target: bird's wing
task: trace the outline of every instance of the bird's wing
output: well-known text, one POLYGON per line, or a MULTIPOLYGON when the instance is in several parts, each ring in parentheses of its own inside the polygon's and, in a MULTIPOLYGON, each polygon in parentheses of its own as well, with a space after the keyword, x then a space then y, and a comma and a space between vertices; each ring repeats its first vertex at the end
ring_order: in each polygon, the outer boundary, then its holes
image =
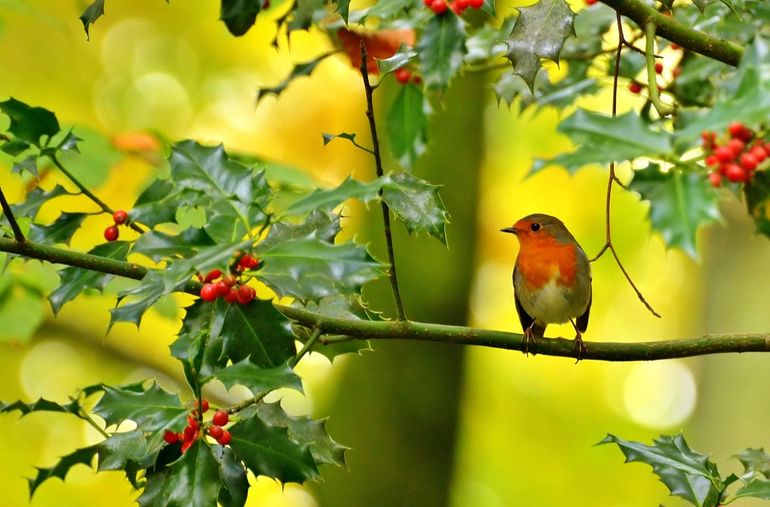
MULTIPOLYGON (((522 328, 524 331, 532 325, 535 319, 526 312, 521 304, 519 297, 514 288, 514 293, 515 305, 522 328)), ((535 325, 532 329, 536 336, 543 336, 545 330, 544 326, 535 325)), ((513 279, 515 280, 518 275, 518 268, 515 266, 513 273, 513 279)))
POLYGON ((588 325, 589 317, 592 301, 592 289, 589 285, 589 299, 588 304, 585 311, 582 315, 577 318, 576 324, 577 328, 581 333, 586 331, 588 325))

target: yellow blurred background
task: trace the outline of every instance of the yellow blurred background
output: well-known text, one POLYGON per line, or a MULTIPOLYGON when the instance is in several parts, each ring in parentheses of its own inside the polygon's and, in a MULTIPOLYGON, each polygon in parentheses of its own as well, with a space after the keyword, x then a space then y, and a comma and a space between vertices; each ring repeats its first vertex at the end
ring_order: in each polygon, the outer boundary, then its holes
MULTIPOLYGON (((286 395, 284 405, 290 412, 332 417, 327 425, 334 439, 349 446, 348 470, 322 469, 323 483, 301 487, 254 479, 248 505, 273 507, 412 506, 489 507, 516 506, 626 507, 687 504, 669 497, 646 465, 626 464, 615 446, 593 447, 607 433, 647 442, 659 434, 683 431, 691 447, 711 455, 724 475, 741 468, 732 455, 746 447, 768 447, 770 357, 750 353, 644 363, 581 362, 471 347, 374 342, 374 351, 329 362, 313 353, 300 366, 308 396, 286 395)), ((361 79, 342 55, 325 60, 310 78, 297 79, 279 98, 255 102, 257 87, 279 84, 294 62, 305 61, 333 47, 327 35, 313 30, 271 47, 281 5, 262 15, 246 37, 232 38, 218 19, 218 2, 107 1, 106 16, 93 25, 88 42, 77 17, 88 2, 71 0, 0 0, 0 99, 14 98, 55 111, 63 125, 83 125, 74 132, 110 137, 144 129, 157 130, 170 139, 194 138, 298 167, 329 186, 352 174, 369 179, 373 171, 367 156, 343 141, 323 147, 321 133, 355 132, 367 140, 361 79)), ((439 184, 451 216, 448 251, 431 238, 409 238, 399 227, 395 247, 410 318, 520 332, 509 281, 517 246, 512 237, 497 232, 528 213, 543 212, 561 217, 591 257, 603 245, 606 168, 589 167, 572 176, 555 167, 527 178, 534 157, 551 157, 570 146, 555 130, 558 112, 498 108, 487 76, 475 75, 458 78, 431 124, 429 151, 414 172, 439 184)), ((613 203, 613 240, 630 274, 663 318, 657 319, 643 307, 608 254, 593 264, 594 304, 586 340, 627 342, 681 338, 707 333, 768 331, 770 324, 764 288, 770 284, 770 243, 757 235, 735 198, 723 201, 724 222, 699 233, 699 262, 666 248, 645 219, 647 207, 635 194, 617 191, 613 203)), ((120 323, 107 333, 109 298, 86 295, 65 306, 55 319, 46 303, 42 322, 28 342, 10 334, 0 346, 0 400, 48 398, 63 402, 81 386, 158 377, 169 389, 180 389, 182 373, 167 351, 180 322, 173 302, 147 314, 139 329, 120 323)), ((75 467, 65 481, 49 480, 29 501, 26 478, 78 447, 98 441, 98 434, 71 416, 38 413, 21 419, 14 413, 0 415, 0 480, 3 506, 131 506, 137 495, 120 475, 75 467)), ((114 208, 128 208, 154 172, 151 164, 117 155, 113 167, 83 171, 94 191, 114 208)), ((380 222, 377 214, 351 205, 356 235, 381 253, 380 222)), ((85 250, 99 242, 110 218, 94 215, 74 237, 72 247, 85 250)), ((0 181, 12 202, 24 199, 23 182, 3 166, 0 181)), ((10 266, 12 275, 42 280, 51 268, 35 262, 10 266)), ((366 290, 375 307, 390 312, 392 302, 384 284, 366 290)), ((22 293, 5 311, 39 313, 39 301, 22 293)), ((379 92, 378 110, 384 110, 397 85, 389 82, 379 92)), ((586 104, 607 112, 610 98, 603 93, 586 104)), ((74 198, 61 208, 94 210, 87 202, 74 198)), ((551 327, 548 334, 571 336, 569 327, 551 327)), ((43 207, 42 216, 53 220, 61 210, 43 207)), ((514 4, 498 4, 498 13, 510 13, 514 4)))

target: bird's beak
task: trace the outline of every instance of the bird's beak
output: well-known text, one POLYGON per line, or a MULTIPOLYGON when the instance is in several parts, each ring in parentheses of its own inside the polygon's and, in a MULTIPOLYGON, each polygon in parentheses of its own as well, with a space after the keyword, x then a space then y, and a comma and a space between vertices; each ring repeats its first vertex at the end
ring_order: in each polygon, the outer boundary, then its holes
POLYGON ((509 227, 499 230, 502 232, 514 234, 517 234, 518 230, 514 227, 509 227))

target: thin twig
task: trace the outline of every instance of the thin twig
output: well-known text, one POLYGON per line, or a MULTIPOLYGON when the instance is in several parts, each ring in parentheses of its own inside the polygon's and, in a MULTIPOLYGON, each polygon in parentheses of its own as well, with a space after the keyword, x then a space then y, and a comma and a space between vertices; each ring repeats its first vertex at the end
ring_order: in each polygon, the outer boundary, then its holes
POLYGON ((666 104, 661 101, 657 85, 657 73, 655 69, 655 57, 654 50, 655 42, 656 26, 653 21, 649 21, 645 24, 646 48, 645 56, 646 60, 646 67, 648 83, 648 95, 650 101, 660 116, 663 117, 675 113, 675 106, 671 106, 666 104))
MULTIPOLYGON (((373 88, 369 80, 367 64, 367 55, 365 42, 362 40, 360 44, 361 60, 361 72, 365 91, 367 106, 366 114, 371 133, 376 172, 378 178, 384 175, 373 105, 373 88)), ((397 279, 395 259, 392 237, 389 205, 382 199, 383 188, 379 192, 383 217, 383 221, 389 265, 388 274, 391 284, 396 311, 397 319, 401 321, 406 319, 397 279)))
POLYGON ((12 210, 1 188, 0 189, 0 204, 5 215, 10 225, 14 235, 15 240, 20 243, 24 243, 26 239, 17 221, 16 220, 12 210))
MULTIPOLYGON (((101 208, 106 213, 112 215, 115 211, 94 194, 86 187, 69 171, 61 163, 55 155, 51 154, 48 156, 54 164, 71 182, 77 186, 81 193, 82 193, 101 208)), ((132 222, 125 224, 140 234, 146 232, 143 228, 132 222)))
POLYGON ((304 344, 300 351, 296 355, 295 357, 290 360, 289 365, 292 369, 297 365, 304 355, 310 351, 320 337, 322 333, 319 328, 314 328, 311 335, 304 344))
MULTIPOLYGON (((661 317, 647 301, 633 281, 623 265, 615 248, 612 242, 611 227, 611 200, 613 184, 618 183, 621 187, 625 188, 618 178, 615 171, 616 170, 615 161, 611 161, 609 171, 606 194, 605 205, 605 242, 599 252, 590 262, 596 261, 608 250, 611 252, 619 268, 639 299, 650 312, 657 317, 661 317)), ((613 81, 612 106, 612 117, 617 116, 618 81, 621 52, 624 46, 623 42, 624 40, 621 15, 617 12, 616 17, 618 28, 618 42, 613 81)))
POLYGON ((229 414, 234 414, 244 409, 261 401, 268 395, 270 391, 264 391, 266 392, 259 393, 253 397, 243 401, 225 410, 229 414))

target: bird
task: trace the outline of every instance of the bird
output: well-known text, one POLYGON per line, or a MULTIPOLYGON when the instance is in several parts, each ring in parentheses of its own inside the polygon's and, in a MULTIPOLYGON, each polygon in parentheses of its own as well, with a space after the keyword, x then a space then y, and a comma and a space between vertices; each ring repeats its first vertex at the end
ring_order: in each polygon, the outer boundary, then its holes
POLYGON ((536 338, 543 337, 547 324, 571 322, 576 332, 573 351, 578 361, 587 350, 581 335, 587 330, 592 300, 592 281, 589 261, 584 251, 563 223, 558 218, 537 212, 521 218, 513 226, 501 229, 501 232, 514 234, 521 245, 512 274, 515 305, 524 334, 523 353, 528 354, 530 345, 534 344, 536 338))

